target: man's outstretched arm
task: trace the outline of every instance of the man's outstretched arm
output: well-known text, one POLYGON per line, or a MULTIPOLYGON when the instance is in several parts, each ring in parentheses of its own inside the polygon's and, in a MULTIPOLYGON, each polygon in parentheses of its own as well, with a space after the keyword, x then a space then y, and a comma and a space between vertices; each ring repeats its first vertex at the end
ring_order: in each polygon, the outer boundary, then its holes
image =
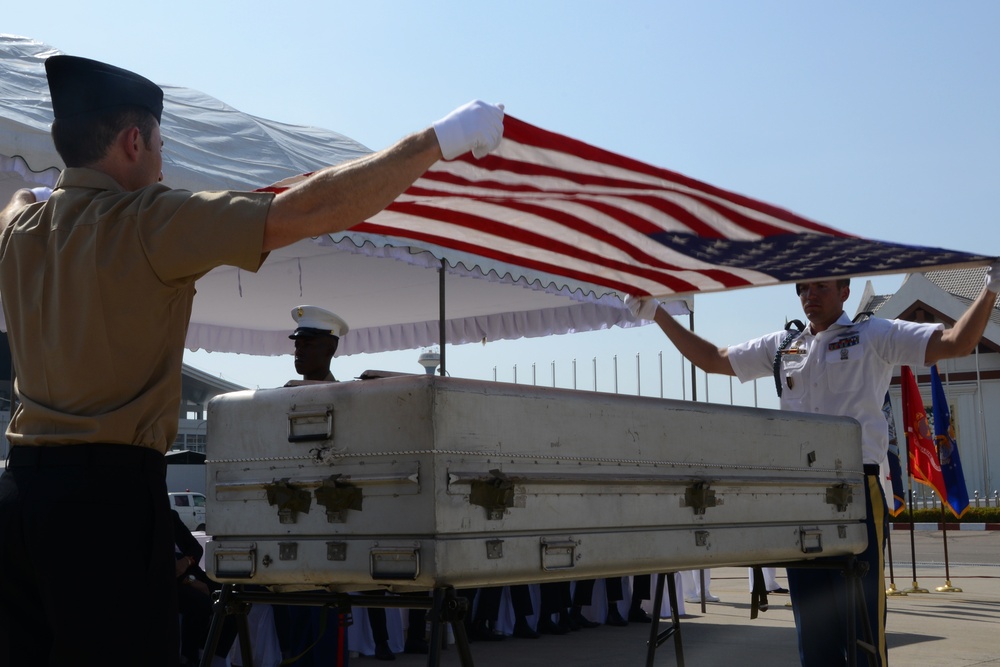
POLYGON ((625 299, 625 304, 634 315, 641 319, 655 321, 681 354, 705 372, 736 376, 728 357, 728 348, 720 348, 697 335, 676 321, 672 315, 655 299, 650 298, 638 299, 630 296, 625 299))
POLYGON ((265 225, 263 250, 268 251, 288 245, 301 239, 346 230, 378 213, 391 203, 437 161, 443 158, 450 159, 472 150, 478 158, 497 148, 502 137, 503 110, 501 106, 478 102, 473 102, 458 109, 430 127, 407 137, 388 148, 352 161, 320 170, 298 185, 277 195, 271 205, 265 225))
POLYGON ((972 353, 981 339, 993 311, 1000 285, 1000 260, 996 260, 988 270, 985 285, 982 292, 951 329, 935 332, 928 343, 925 354, 925 364, 929 366, 943 359, 965 356, 972 353))

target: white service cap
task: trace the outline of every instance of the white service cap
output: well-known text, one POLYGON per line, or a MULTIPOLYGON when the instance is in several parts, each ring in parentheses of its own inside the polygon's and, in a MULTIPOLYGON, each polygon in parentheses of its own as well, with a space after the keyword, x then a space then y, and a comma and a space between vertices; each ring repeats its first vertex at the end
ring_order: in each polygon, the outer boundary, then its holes
POLYGON ((292 309, 291 314, 298 326, 289 338, 293 339, 304 336, 314 336, 331 335, 339 338, 349 331, 348 325, 344 319, 334 313, 318 307, 309 305, 301 305, 292 309))

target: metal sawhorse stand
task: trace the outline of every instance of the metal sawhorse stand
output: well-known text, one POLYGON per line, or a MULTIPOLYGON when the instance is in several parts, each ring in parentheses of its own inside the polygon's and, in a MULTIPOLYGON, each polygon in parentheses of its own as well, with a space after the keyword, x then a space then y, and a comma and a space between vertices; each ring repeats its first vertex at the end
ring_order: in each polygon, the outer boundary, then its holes
MULTIPOLYGON (((830 558, 818 560, 785 562, 762 564, 762 567, 834 569, 840 570, 851 582, 848 588, 847 646, 856 646, 865 652, 869 666, 874 667, 876 651, 869 621, 862 583, 862 577, 867 573, 868 565, 853 556, 842 558, 830 558), (856 630, 857 620, 859 614, 863 631, 863 639, 858 639, 856 630)), ((679 616, 677 612, 677 592, 672 572, 658 574, 653 603, 654 614, 647 647, 646 667, 652 667, 656 649, 673 636, 678 667, 684 667, 684 663, 679 616), (662 603, 665 576, 667 578, 671 607, 671 625, 665 630, 659 633, 659 613, 662 603)), ((857 651, 847 651, 847 667, 857 667, 857 651)))
POLYGON ((674 577, 674 572, 662 573, 657 575, 653 604, 652 622, 647 647, 646 667, 653 667, 656 649, 673 636, 678 667, 684 667, 680 622, 678 611, 676 583, 674 577), (662 632, 659 631, 660 613, 662 606, 664 582, 666 577, 671 613, 671 626, 662 632))
POLYGON ((383 608, 426 609, 430 611, 431 629, 428 645, 428 667, 439 667, 443 642, 443 623, 451 623, 462 667, 474 667, 464 623, 468 605, 466 598, 456 595, 454 588, 438 588, 428 597, 365 595, 353 595, 317 591, 285 593, 244 589, 243 585, 225 584, 214 604, 210 628, 200 667, 209 667, 217 646, 224 619, 229 615, 236 615, 241 654, 245 665, 252 665, 252 652, 247 615, 252 604, 274 604, 327 607, 339 611, 349 611, 353 606, 383 608))

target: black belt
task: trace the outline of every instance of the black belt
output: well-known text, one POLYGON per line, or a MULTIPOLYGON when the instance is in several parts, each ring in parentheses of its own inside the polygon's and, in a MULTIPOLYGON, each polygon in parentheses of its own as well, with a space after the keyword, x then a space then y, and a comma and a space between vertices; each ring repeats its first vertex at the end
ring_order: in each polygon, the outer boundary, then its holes
POLYGON ((85 466, 122 467, 155 470, 164 470, 165 458, 159 451, 144 447, 120 444, 89 443, 85 444, 50 446, 13 446, 10 451, 7 467, 15 468, 66 466, 85 466))
POLYGON ((863 466, 864 474, 872 476, 880 476, 881 474, 880 466, 875 464, 864 464, 863 466))

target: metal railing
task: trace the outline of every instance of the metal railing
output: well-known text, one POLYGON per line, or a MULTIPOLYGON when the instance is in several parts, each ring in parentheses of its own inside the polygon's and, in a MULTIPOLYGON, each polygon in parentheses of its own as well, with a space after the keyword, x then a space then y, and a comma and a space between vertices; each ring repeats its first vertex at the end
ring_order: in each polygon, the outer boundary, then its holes
MULTIPOLYGON (((937 509, 941 507, 941 503, 937 494, 934 490, 926 488, 915 489, 913 493, 913 509, 937 509)), ((977 508, 1000 508, 1000 490, 993 490, 992 492, 982 493, 978 490, 974 490, 970 495, 970 507, 977 508)))

